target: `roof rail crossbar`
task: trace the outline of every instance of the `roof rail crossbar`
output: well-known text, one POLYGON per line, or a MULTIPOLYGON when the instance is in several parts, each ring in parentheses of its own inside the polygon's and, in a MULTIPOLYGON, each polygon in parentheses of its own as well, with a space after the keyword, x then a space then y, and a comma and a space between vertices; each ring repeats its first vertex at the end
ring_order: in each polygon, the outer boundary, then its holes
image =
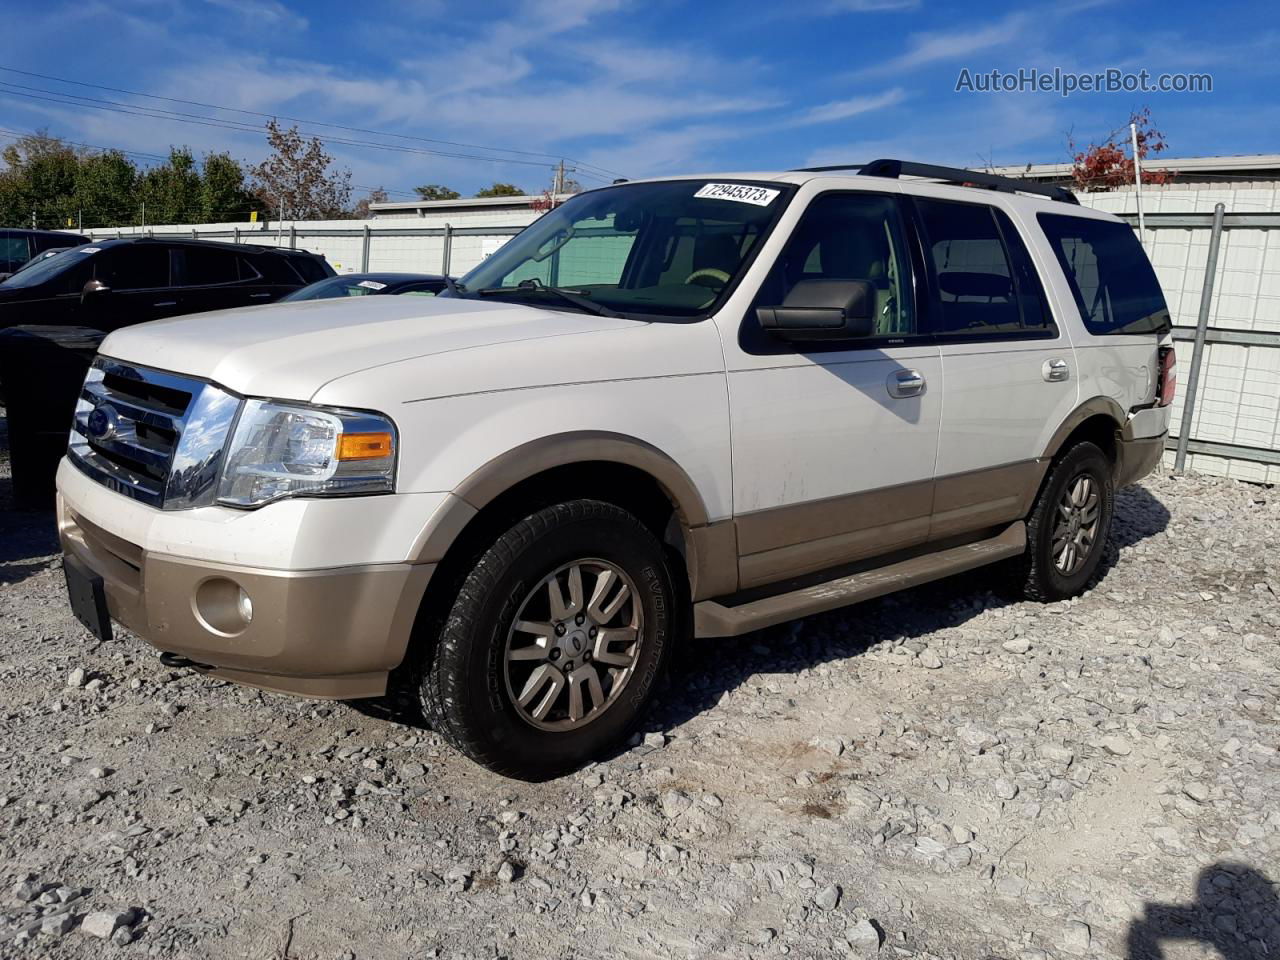
POLYGON ((892 159, 878 159, 866 164, 847 164, 807 168, 802 168, 802 172, 823 172, 856 169, 860 175, 884 177, 894 179, 905 175, 931 179, 959 185, 972 185, 1009 193, 1024 193, 1044 196, 1057 201, 1079 205, 1079 201, 1070 190, 1060 186, 1053 186, 1022 179, 957 168, 892 159))

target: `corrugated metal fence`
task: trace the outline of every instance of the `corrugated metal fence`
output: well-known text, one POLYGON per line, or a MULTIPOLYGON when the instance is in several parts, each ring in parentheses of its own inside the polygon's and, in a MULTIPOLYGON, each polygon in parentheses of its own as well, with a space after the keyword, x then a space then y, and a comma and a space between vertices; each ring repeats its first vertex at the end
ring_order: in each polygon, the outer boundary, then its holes
MULTIPOLYGON (((1280 483, 1280 238, 1280 190, 1270 186, 1255 189, 1145 190, 1146 230, 1144 242, 1168 299, 1178 340, 1180 389, 1173 411, 1173 434, 1166 463, 1174 466, 1175 446, 1191 384, 1196 386, 1185 450, 1187 466, 1194 471, 1259 482, 1280 483), (1201 310, 1213 232, 1213 208, 1220 202, 1225 208, 1210 299, 1205 303, 1203 352, 1195 375, 1191 369, 1194 341, 1201 310)), ((158 237, 196 237, 305 248, 325 255, 338 271, 399 270, 460 275, 472 268, 537 216, 531 213, 499 223, 461 227, 391 220, 299 222, 293 224, 160 226, 144 231, 158 237)), ((1082 203, 1122 215, 1137 225, 1133 192, 1083 195, 1082 203)), ((142 233, 137 228, 94 232, 95 238, 142 233)))

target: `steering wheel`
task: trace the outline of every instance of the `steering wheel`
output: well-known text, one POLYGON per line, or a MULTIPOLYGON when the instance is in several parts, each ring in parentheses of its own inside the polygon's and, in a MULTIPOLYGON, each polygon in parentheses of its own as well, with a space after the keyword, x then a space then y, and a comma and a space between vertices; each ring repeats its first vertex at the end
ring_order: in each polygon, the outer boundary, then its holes
POLYGON ((730 278, 728 272, 715 268, 704 268, 693 271, 684 281, 685 285, 694 284, 715 289, 721 289, 729 283, 730 278))

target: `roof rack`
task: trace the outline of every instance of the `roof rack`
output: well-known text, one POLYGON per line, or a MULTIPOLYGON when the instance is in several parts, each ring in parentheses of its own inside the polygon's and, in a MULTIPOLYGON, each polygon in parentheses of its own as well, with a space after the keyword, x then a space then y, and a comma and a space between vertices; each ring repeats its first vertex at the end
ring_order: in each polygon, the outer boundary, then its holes
POLYGON ((958 185, 971 185, 1008 193, 1024 193, 1044 196, 1057 201, 1079 205, 1079 200, 1065 187, 1042 184, 1027 180, 956 168, 891 159, 878 159, 866 164, 845 164, 819 167, 801 168, 799 172, 824 172, 840 170, 857 170, 859 175, 874 176, 896 179, 904 175, 931 179, 958 185))

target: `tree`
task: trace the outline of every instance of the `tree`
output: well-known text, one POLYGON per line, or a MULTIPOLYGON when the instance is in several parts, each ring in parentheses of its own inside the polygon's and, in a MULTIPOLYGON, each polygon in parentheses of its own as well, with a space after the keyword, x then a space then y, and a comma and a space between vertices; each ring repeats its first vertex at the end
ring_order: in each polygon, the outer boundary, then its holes
POLYGON ((522 188, 510 183, 505 183, 495 182, 490 186, 482 189, 476 192, 475 197, 479 198, 490 197, 524 196, 524 192, 522 188))
POLYGON ((34 215, 36 226, 46 228, 65 226, 66 218, 74 213, 73 197, 78 167, 85 154, 60 139, 43 132, 22 136, 2 152, 6 167, 0 186, 0 214, 4 224, 30 226, 34 215))
POLYGON ((1110 190, 1134 183, 1134 170, 1129 123, 1136 125, 1138 158, 1142 162, 1141 177, 1143 183, 1162 184, 1170 182, 1174 175, 1171 171, 1147 168, 1148 158, 1163 152, 1167 147, 1164 135, 1154 126, 1148 106, 1132 115, 1124 127, 1109 134, 1102 144, 1090 144, 1084 151, 1077 151, 1074 141, 1068 140, 1069 149, 1073 154, 1072 176, 1077 190, 1085 192, 1097 192, 1110 190))
POLYGON ((371 215, 370 204, 387 202, 389 198, 387 191, 380 186, 371 190, 368 195, 357 202, 352 211, 352 217, 356 219, 368 219, 371 215))
POLYGON ((201 176, 192 153, 188 147, 171 148, 168 160, 164 163, 148 169, 141 176, 139 186, 139 216, 142 216, 141 204, 145 204, 145 222, 155 224, 181 224, 199 221, 203 218, 201 176))
POLYGON ((332 219, 346 216, 352 193, 350 169, 329 169, 333 161, 318 138, 304 138, 295 126, 283 130, 273 118, 267 125, 267 140, 273 154, 250 169, 253 180, 252 188, 257 197, 279 217, 283 214, 292 219, 332 219))
POLYGON ((77 174, 75 190, 75 218, 73 225, 83 224, 88 227, 133 223, 137 212, 135 200, 139 175, 133 163, 119 151, 114 150, 88 156, 81 161, 77 174))
POLYGON ((452 200, 460 198, 460 193, 440 184, 427 184, 413 188, 423 201, 446 200, 452 200))
POLYGON ((217 222, 247 220, 252 210, 263 210, 263 204, 248 191, 240 163, 224 152, 207 154, 203 159, 200 196, 201 222, 217 222))

